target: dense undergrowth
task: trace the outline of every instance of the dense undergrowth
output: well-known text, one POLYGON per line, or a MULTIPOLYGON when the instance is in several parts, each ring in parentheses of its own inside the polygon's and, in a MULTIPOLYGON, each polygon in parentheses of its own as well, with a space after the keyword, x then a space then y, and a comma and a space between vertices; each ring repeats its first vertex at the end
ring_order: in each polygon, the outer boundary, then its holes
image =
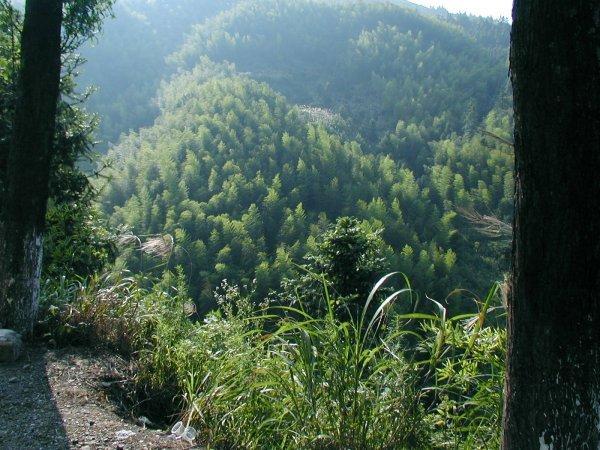
MULTIPOLYGON (((220 308, 199 321, 187 292, 183 271, 175 273, 166 272, 162 279, 153 281, 140 275, 132 276, 125 272, 114 272, 54 291, 54 297, 46 299, 46 318, 42 325, 58 343, 102 344, 129 356, 135 368, 131 393, 138 401, 138 412, 171 424, 178 420, 198 429, 198 440, 212 448, 299 448, 312 449, 370 448, 387 449, 416 448, 497 448, 499 443, 505 339, 497 285, 481 300, 476 299, 474 312, 449 318, 443 303, 430 300, 406 314, 398 305, 417 302, 409 286, 394 292, 385 289, 398 274, 388 275, 375 285, 358 316, 340 315, 333 288, 322 276, 322 300, 327 306, 325 313, 317 315, 302 307, 308 299, 299 298, 294 307, 271 304, 254 305, 241 290, 225 282, 215 294, 220 308)), ((456 293, 456 298, 466 299, 465 293, 456 293)))

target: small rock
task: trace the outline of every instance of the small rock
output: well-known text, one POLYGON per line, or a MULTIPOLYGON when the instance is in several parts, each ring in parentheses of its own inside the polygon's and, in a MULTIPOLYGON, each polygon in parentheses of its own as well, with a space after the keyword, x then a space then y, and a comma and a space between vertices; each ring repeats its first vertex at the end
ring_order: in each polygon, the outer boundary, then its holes
POLYGON ((0 329, 0 363, 5 362, 12 362, 16 361, 19 357, 21 353, 22 347, 22 340, 21 335, 16 332, 12 330, 4 329, 0 329))
POLYGON ((116 439, 119 440, 125 440, 135 435, 136 433, 130 430, 121 430, 116 432, 116 439))
POLYGON ((86 445, 84 446, 83 447, 82 445, 81 450, 92 450, 91 447, 92 446, 86 445))
POLYGON ((152 427, 153 425, 153 424, 148 418, 144 416, 140 416, 137 420, 137 421, 144 429, 147 427, 152 427))

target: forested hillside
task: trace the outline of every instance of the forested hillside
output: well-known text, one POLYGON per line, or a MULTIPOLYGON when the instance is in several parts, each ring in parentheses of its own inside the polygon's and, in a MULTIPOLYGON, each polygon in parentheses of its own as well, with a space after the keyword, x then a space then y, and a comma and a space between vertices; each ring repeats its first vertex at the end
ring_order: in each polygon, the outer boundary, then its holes
POLYGON ((103 32, 80 50, 87 63, 81 71, 79 82, 82 89, 93 86, 98 90, 91 96, 87 105, 88 109, 99 114, 101 120, 98 135, 105 149, 108 142, 117 142, 121 133, 152 124, 159 111, 154 101, 156 92, 161 80, 169 76, 174 68, 166 63, 165 58, 182 44, 186 33, 190 31, 191 26, 232 6, 236 0, 117 0, 114 10, 114 18, 106 21, 103 32))
POLYGON ((200 56, 205 55, 216 61, 226 60, 235 64, 238 70, 267 83, 295 103, 329 108, 352 120, 352 125, 371 142, 376 142, 384 134, 394 129, 400 120, 425 130, 424 140, 472 130, 493 106, 507 85, 507 61, 508 25, 490 20, 466 17, 448 20, 419 14, 410 8, 383 3, 326 2, 266 0, 244 2, 202 25, 197 25, 181 50, 173 58, 185 67, 192 68, 197 64, 200 56))
MULTIPOLYGON (((162 81, 182 67, 193 68, 199 56, 206 54, 216 61, 234 62, 240 71, 251 73, 253 78, 264 81, 296 103, 322 106, 343 114, 364 137, 374 142, 395 127, 398 120, 409 118, 428 132, 425 140, 472 127, 487 114, 499 91, 506 88, 506 63, 509 25, 493 19, 451 14, 442 9, 428 9, 404 0, 390 2, 375 0, 358 5, 352 0, 324 0, 315 4, 303 2, 204 0, 199 3, 192 0, 117 0, 113 18, 106 21, 103 32, 80 49, 87 62, 78 75, 79 92, 92 87, 95 91, 86 104, 88 110, 99 115, 99 128, 96 134, 103 152, 124 133, 151 125, 160 111, 156 103, 156 91, 162 81)), ((13 0, 14 4, 23 7, 23 0, 13 0)))
MULTIPOLYGON (((506 138, 511 127, 506 82, 507 24, 467 16, 419 15, 414 9, 379 3, 288 1, 247 1, 196 27, 181 49, 170 58, 184 70, 160 89, 160 114, 154 126, 129 135, 111 152, 117 161, 114 177, 101 202, 113 225, 128 224, 136 234, 173 234, 176 246, 168 264, 183 266, 202 305, 210 305, 214 289, 224 279, 254 288, 257 300, 290 276, 332 221, 341 216, 357 216, 367 230, 383 230, 385 267, 404 271, 419 291, 440 297, 458 286, 481 292, 500 276, 505 264, 502 245, 477 233, 457 212, 461 207, 510 220, 512 191, 512 149, 501 141, 480 133, 481 128, 506 138)), ((132 268, 144 263, 130 260, 132 268)))

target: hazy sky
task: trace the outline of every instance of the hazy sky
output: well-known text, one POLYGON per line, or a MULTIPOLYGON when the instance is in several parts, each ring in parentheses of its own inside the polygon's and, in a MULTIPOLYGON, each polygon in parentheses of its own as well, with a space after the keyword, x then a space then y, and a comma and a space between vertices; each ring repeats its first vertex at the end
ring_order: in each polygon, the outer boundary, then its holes
POLYGON ((441 6, 452 12, 464 12, 476 15, 499 17, 511 18, 512 0, 411 0, 412 2, 426 6, 441 6))

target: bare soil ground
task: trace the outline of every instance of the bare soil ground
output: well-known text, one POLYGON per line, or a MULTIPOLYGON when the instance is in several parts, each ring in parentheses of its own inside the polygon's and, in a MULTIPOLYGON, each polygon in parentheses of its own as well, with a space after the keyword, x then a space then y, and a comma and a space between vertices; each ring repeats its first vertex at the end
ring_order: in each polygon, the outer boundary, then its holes
POLYGON ((18 362, 10 364, 0 364, 0 450, 59 449, 189 449, 190 445, 172 438, 166 430, 155 430, 125 419, 120 415, 116 404, 110 400, 107 391, 112 383, 118 383, 123 377, 122 369, 125 363, 116 356, 83 349, 50 350, 43 346, 30 346, 25 349, 23 355, 18 362))

